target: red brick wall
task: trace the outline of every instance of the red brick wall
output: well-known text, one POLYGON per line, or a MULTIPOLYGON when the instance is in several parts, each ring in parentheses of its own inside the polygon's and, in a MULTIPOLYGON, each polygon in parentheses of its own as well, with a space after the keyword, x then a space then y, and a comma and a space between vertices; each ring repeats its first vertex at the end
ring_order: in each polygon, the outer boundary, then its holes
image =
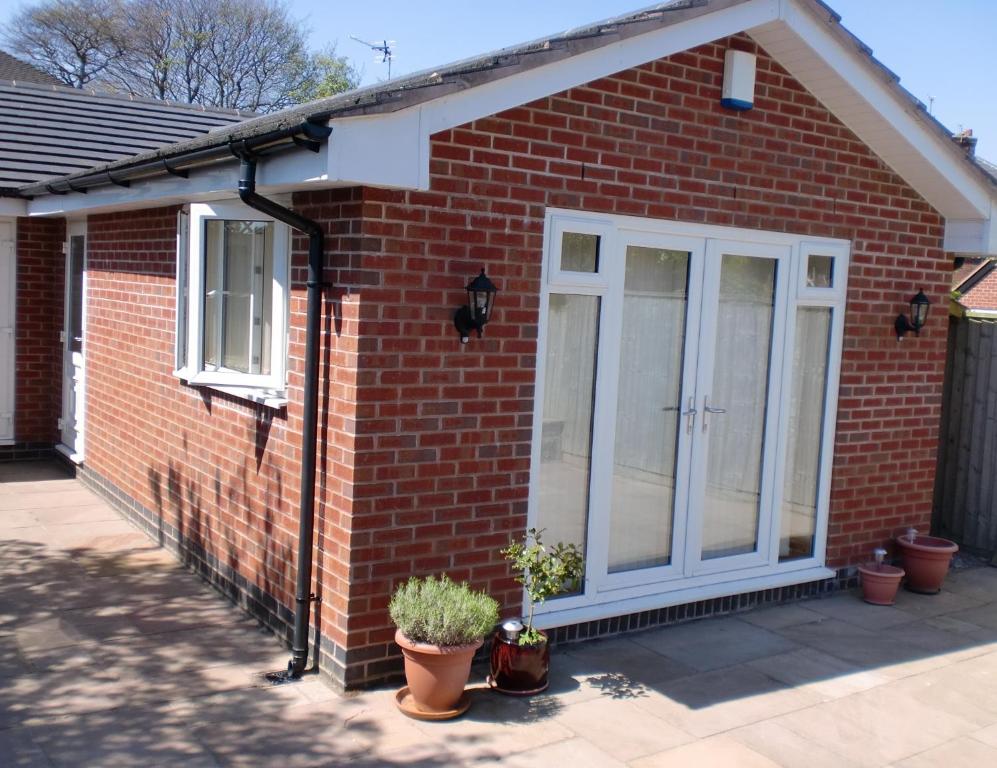
POLYGON ((15 440, 19 443, 44 443, 53 444, 59 440, 57 421, 61 414, 62 370, 62 346, 59 339, 63 323, 65 260, 62 249, 65 238, 65 221, 60 219, 18 218, 16 225, 17 252, 16 371, 15 440))
POLYGON ((997 270, 990 272, 968 290, 959 297, 959 304, 968 309, 977 309, 992 310, 997 309, 997 270))
POLYGON ((832 567, 855 563, 900 527, 928 527, 945 351, 944 313, 934 312, 921 336, 896 343, 892 320, 919 286, 939 305, 952 269, 940 250, 943 222, 936 212, 746 36, 732 44, 760 53, 755 109, 738 114, 719 107, 725 42, 704 46, 433 136, 429 192, 364 191, 363 221, 352 273, 339 276, 359 298, 360 340, 352 528, 352 575, 348 641, 355 679, 375 678, 384 671, 392 632, 384 608, 392 587, 412 573, 446 571, 487 589, 515 612, 520 596, 496 551, 525 524, 544 212, 548 206, 849 239, 853 243, 827 560, 832 567), (501 290, 485 338, 460 348, 450 317, 464 297, 462 286, 482 265, 501 290))

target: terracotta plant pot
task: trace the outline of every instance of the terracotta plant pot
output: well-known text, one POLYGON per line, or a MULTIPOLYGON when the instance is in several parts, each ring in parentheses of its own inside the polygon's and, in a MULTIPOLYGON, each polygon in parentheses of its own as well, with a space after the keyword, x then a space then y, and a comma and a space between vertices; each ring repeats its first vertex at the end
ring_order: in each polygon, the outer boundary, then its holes
POLYGON ((898 567, 884 564, 867 563, 858 566, 858 570, 861 575, 861 584, 863 592, 863 599, 870 604, 879 605, 890 605, 894 604, 896 594, 899 588, 901 580, 905 574, 904 570, 898 567))
POLYGON ((400 631, 396 631, 395 640, 403 652, 406 679, 415 712, 406 712, 416 717, 422 712, 434 719, 461 714, 467 708, 459 706, 469 677, 471 664, 475 651, 482 646, 483 640, 459 646, 441 646, 412 642, 400 631))
POLYGON ((906 588, 911 591, 926 594, 934 594, 940 591, 942 583, 947 573, 952 556, 958 551, 958 547, 954 542, 938 537, 916 535, 912 537, 908 535, 897 536, 896 540, 907 575, 906 588))
POLYGON ((493 637, 490 661, 490 685, 499 692, 512 695, 532 695, 546 690, 549 684, 550 649, 546 633, 541 632, 545 639, 543 643, 532 645, 520 645, 518 639, 510 639, 504 636, 502 631, 498 630, 493 637))

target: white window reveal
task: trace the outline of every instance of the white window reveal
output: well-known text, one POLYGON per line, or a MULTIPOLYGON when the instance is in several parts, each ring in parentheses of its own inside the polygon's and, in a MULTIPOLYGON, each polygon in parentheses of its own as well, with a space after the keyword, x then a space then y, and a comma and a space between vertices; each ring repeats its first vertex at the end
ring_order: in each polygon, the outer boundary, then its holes
POLYGON ((547 217, 529 524, 547 530, 546 539, 576 542, 586 550, 586 577, 580 593, 548 603, 546 624, 582 620, 828 577, 824 564, 831 463, 849 250, 847 241, 552 210, 547 217))
POLYGON ((265 404, 277 406, 285 404, 289 231, 288 226, 237 202, 191 204, 189 214, 181 212, 178 223, 176 374, 193 384, 210 386, 265 404))

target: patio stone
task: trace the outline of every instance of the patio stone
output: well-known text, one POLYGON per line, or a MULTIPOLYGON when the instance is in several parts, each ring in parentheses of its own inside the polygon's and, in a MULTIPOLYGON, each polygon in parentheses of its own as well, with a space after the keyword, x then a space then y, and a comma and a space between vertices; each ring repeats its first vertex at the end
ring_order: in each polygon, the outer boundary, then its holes
POLYGON ((811 648, 802 648, 795 651, 748 662, 748 666, 790 686, 812 691, 824 699, 835 699, 888 683, 892 678, 872 670, 868 670, 811 648))
POLYGON ((749 624, 737 618, 718 618, 663 628, 642 633, 634 637, 634 642, 699 671, 712 670, 787 651, 796 647, 795 643, 779 635, 749 624))
POLYGON ((858 764, 839 754, 813 743, 772 720, 768 720, 731 731, 725 734, 773 761, 783 768, 855 768, 858 764))
POLYGON ((739 666, 704 673, 658 685, 648 697, 635 700, 635 705, 680 729, 699 737, 705 737, 817 704, 821 699, 817 694, 787 686, 747 666, 739 666))
POLYGON ((730 768, 734 766, 741 768, 779 768, 779 764, 745 745, 727 736, 717 736, 634 761, 630 765, 634 768, 687 768, 692 765, 698 768, 730 768))
POLYGON ((988 745, 969 737, 961 737, 896 763, 897 768, 936 768, 940 766, 990 766, 997 765, 997 748, 988 745))
POLYGON ((807 607, 815 612, 827 617, 842 621, 867 629, 876 630, 912 621, 915 618, 893 606, 878 606, 867 603, 856 593, 849 592, 833 597, 810 601, 807 607))
POLYGON ((555 716, 555 720, 571 729, 576 734, 617 759, 625 762, 692 741, 694 737, 688 733, 665 722, 640 708, 633 702, 616 700, 605 697, 568 706, 555 716))

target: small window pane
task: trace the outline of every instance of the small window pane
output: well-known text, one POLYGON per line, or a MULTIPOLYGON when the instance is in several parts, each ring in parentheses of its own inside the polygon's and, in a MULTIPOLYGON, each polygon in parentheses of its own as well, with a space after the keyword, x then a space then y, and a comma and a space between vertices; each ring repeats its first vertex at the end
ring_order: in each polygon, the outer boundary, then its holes
POLYGON ((562 239, 560 270, 569 272, 597 273, 599 268, 599 257, 600 237, 596 235, 565 232, 562 239))
POLYGON ((270 372, 269 340, 272 309, 272 223, 213 220, 206 222, 204 363, 239 372, 265 375, 270 372))
POLYGON ((828 288, 833 287, 833 279, 834 257, 814 254, 808 257, 807 276, 807 287, 828 288))
POLYGON ((832 316, 831 308, 802 307, 797 311, 796 333, 792 364, 792 382, 781 520, 779 560, 783 561, 812 556, 814 552, 820 460, 832 316))
POLYGON ((587 529, 593 418, 599 325, 600 298, 592 296, 570 295, 550 295, 548 320, 540 468, 538 527, 545 530, 545 539, 551 543, 570 542, 584 548, 587 529))

